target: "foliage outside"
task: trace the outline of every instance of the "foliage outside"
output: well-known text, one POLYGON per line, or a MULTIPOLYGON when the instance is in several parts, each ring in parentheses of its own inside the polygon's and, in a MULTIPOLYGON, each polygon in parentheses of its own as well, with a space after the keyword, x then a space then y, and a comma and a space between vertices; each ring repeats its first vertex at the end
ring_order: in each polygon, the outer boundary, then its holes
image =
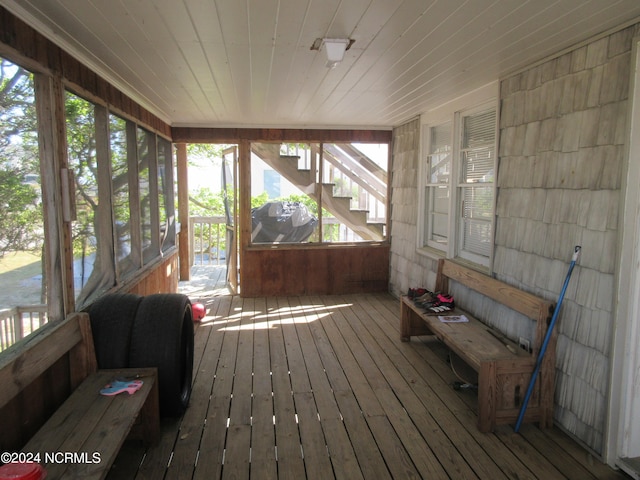
POLYGON ((0 258, 8 252, 41 250, 44 242, 43 222, 39 178, 39 161, 33 78, 29 72, 4 59, 0 59, 0 258))

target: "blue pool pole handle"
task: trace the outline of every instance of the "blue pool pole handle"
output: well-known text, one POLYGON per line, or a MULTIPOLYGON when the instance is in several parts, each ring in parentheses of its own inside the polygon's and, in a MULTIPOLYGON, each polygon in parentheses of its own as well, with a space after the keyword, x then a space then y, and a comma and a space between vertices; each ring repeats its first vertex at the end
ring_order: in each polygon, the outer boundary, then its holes
POLYGON ((581 253, 581 246, 575 246, 573 255, 558 301, 548 328, 542 345, 540 349, 532 376, 514 429, 517 434, 522 423, 529 401, 535 385, 543 359, 557 319, 564 296, 568 286, 572 271, 581 253))

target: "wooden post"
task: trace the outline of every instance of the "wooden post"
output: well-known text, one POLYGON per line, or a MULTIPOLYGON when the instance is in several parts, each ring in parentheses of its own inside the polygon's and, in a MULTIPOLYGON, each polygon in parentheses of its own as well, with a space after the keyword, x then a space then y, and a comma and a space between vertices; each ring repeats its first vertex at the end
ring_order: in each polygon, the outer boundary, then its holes
POLYGON ((177 172, 178 194, 178 217, 180 224, 180 232, 178 236, 179 246, 179 259, 180 263, 179 270, 179 276, 180 280, 186 281, 190 280, 191 254, 190 237, 189 204, 188 175, 187 155, 186 144, 182 143, 176 145, 177 149, 177 172))
POLYGON ((130 243, 131 241, 129 258, 137 270, 140 270, 143 266, 142 237, 140 203, 139 165, 138 154, 137 125, 130 121, 126 121, 125 132, 126 130, 127 162, 127 170, 129 193, 130 217, 129 225, 130 243))
POLYGON ((67 311, 72 311, 74 306, 72 259, 73 255, 71 243, 70 222, 62 222, 61 170, 66 167, 66 139, 64 135, 64 119, 64 100, 62 87, 60 79, 35 74, 34 80, 39 139, 40 171, 42 182, 43 207, 45 236, 46 261, 44 274, 47 281, 47 301, 49 318, 53 320, 61 320, 67 311), (51 281, 61 279, 64 281, 51 281))
POLYGON ((70 384, 73 391, 91 374, 97 372, 97 362, 90 321, 88 313, 80 312, 72 314, 72 321, 77 321, 79 331, 81 335, 81 341, 69 351, 70 359, 70 384))
POLYGON ((243 259, 244 253, 247 249, 250 243, 252 226, 251 221, 251 144, 249 140, 241 140, 239 144, 238 187, 239 192, 236 192, 236 196, 239 197, 237 217, 239 224, 239 230, 236 231, 239 236, 239 254, 241 267, 239 272, 240 280, 240 286, 245 284, 244 277, 250 273, 243 259))

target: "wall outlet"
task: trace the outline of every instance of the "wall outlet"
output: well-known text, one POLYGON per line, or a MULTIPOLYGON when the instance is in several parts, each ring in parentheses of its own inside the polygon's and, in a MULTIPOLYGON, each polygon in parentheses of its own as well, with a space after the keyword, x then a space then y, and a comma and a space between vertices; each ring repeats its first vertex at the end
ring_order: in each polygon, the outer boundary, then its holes
POLYGON ((530 341, 527 339, 523 337, 519 337, 519 343, 518 343, 520 348, 530 353, 531 352, 530 341))

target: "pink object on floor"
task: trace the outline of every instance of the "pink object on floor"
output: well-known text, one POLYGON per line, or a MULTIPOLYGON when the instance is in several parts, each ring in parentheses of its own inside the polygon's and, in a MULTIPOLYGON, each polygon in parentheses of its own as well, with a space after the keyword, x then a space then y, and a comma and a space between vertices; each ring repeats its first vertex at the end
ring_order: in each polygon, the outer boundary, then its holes
POLYGON ((205 316, 205 314, 206 314, 204 305, 200 303, 196 303, 192 304, 192 310, 193 320, 194 322, 198 322, 202 320, 205 316))

